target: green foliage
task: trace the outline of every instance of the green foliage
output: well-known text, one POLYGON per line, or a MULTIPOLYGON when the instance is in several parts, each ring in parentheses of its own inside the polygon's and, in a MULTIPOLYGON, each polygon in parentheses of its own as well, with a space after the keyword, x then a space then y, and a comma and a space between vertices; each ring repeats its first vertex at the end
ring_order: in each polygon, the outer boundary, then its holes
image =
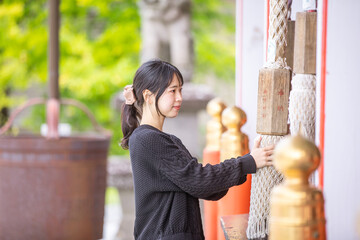
POLYGON ((235 31, 235 1, 217 0, 194 0, 192 6, 193 17, 192 22, 193 33, 195 41, 195 53, 196 57, 195 70, 195 81, 204 82, 204 78, 212 73, 220 80, 228 82, 234 81, 235 77, 235 39, 234 35, 235 31))
POLYGON ((46 14, 42 11, 44 3, 38 2, 35 5, 33 1, 24 2, 20 1, 4 1, 0 6, 0 90, 0 107, 7 106, 11 106, 20 102, 15 99, 10 99, 6 97, 4 89, 15 89, 23 90, 27 88, 29 82, 45 82, 46 76, 46 50, 47 40, 46 29, 41 25, 46 19, 46 14))
POLYGON ((114 187, 107 187, 106 189, 105 200, 105 204, 108 205, 115 204, 119 204, 120 202, 119 194, 117 189, 114 187))
MULTIPOLYGON (((113 136, 110 154, 122 154, 126 153, 117 145, 121 137, 120 115, 112 108, 110 103, 115 94, 131 81, 134 74, 139 65, 139 56, 141 40, 140 35, 140 19, 136 0, 62 0, 60 7, 61 17, 60 40, 60 97, 75 99, 87 105, 101 125, 113 131, 113 136)), ((27 1, 21 0, 0 0, 0 108, 17 106, 24 101, 24 97, 9 98, 5 93, 6 88, 12 92, 23 92, 29 89, 34 85, 41 89, 40 95, 47 91, 46 83, 48 75, 47 62, 48 28, 47 23, 48 13, 46 0, 27 1)), ((209 0, 194 0, 192 4, 193 24, 193 31, 195 46, 195 81, 204 82, 204 76, 212 74, 226 81, 233 81, 235 73, 235 49, 234 42, 235 20, 233 11, 234 7, 234 1, 209 0)), ((71 123, 73 129, 80 131, 86 131, 92 128, 90 122, 81 111, 73 107, 62 107, 61 121, 71 123)), ((34 107, 31 115, 26 117, 23 123, 26 128, 32 131, 39 132, 40 124, 46 121, 44 107, 34 107)))

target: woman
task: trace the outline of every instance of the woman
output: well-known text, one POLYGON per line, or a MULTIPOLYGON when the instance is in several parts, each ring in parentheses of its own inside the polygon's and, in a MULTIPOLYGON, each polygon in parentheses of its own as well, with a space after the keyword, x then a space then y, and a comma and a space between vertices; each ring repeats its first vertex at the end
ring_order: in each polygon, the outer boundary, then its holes
POLYGON ((123 138, 121 144, 124 149, 129 148, 134 180, 136 215, 134 234, 135 239, 188 240, 204 239, 198 198, 209 200, 218 200, 227 194, 228 188, 245 183, 247 174, 255 173, 257 168, 272 165, 272 157, 273 147, 259 149, 260 138, 256 143, 250 154, 227 160, 219 164, 202 166, 189 152, 178 138, 162 131, 165 119, 176 117, 181 107, 183 78, 178 69, 169 63, 159 60, 153 60, 143 64, 137 71, 133 81, 133 85, 125 87, 124 94, 126 101, 123 108, 122 123, 123 138))

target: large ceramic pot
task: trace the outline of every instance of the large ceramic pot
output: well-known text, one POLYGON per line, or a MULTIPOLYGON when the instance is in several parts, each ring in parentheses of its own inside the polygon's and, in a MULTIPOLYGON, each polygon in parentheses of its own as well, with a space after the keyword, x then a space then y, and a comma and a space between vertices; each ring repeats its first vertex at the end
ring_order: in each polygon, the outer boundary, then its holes
POLYGON ((21 239, 97 239, 102 238, 104 211, 104 203, 106 184, 106 172, 107 156, 109 145, 109 137, 73 137, 50 140, 39 136, 18 136, 16 137, 0 137, 0 239, 16 240, 21 239))

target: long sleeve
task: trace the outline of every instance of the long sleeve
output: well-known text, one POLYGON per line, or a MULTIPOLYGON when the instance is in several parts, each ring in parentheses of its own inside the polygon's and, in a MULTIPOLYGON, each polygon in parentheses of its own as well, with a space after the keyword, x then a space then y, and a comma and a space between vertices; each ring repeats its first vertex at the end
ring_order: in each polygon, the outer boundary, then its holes
POLYGON ((141 139, 136 142, 147 152, 154 155, 153 163, 157 165, 161 174, 182 190, 195 197, 206 199, 222 198, 221 194, 224 194, 230 187, 242 184, 246 181, 246 175, 252 173, 256 173, 256 165, 253 157, 249 154, 239 157, 230 159, 215 165, 207 164, 204 166, 198 162, 197 158, 193 158, 186 148, 179 139, 174 136, 159 132, 150 131, 143 134, 141 139))
POLYGON ((184 191, 195 197, 206 199, 215 194, 226 190, 233 186, 239 185, 246 181, 246 174, 252 173, 256 172, 256 165, 251 155, 248 154, 242 157, 235 158, 228 160, 216 165, 212 165, 208 164, 204 166, 197 162, 196 158, 189 159, 180 152, 172 158, 163 158, 161 162, 161 171, 167 178, 184 191))
POLYGON ((209 196, 202 198, 205 200, 215 201, 219 200, 227 194, 228 190, 224 190, 224 191, 219 192, 209 196))

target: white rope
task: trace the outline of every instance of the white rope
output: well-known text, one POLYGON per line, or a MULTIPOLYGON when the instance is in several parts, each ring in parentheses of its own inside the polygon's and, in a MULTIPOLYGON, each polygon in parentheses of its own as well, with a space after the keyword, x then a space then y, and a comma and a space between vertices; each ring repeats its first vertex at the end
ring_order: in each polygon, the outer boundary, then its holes
MULTIPOLYGON (((272 166, 263 168, 257 170, 256 174, 252 175, 251 191, 250 208, 249 218, 248 223, 248 227, 246 232, 248 239, 260 238, 264 238, 269 234, 269 230, 268 221, 270 210, 270 193, 273 187, 279 184, 283 181, 283 175, 272 166)), ((284 136, 268 135, 261 135, 262 139, 260 147, 265 147, 271 145, 277 144, 284 136)))
MULTIPOLYGON (((308 139, 313 142, 315 141, 315 122, 316 100, 316 75, 308 74, 296 74, 292 79, 292 89, 290 93, 289 102, 289 113, 290 129, 291 135, 296 135, 300 130, 302 135, 308 139), (301 124, 301 130, 299 129, 301 124)), ((315 174, 312 174, 309 179, 312 184, 315 184, 315 174)))
POLYGON ((277 58, 277 60, 275 61, 267 61, 264 65, 263 67, 265 68, 272 69, 286 69, 291 70, 291 68, 287 65, 286 60, 286 58, 277 58))
POLYGON ((289 109, 290 131, 292 135, 297 134, 301 124, 301 134, 305 137, 314 142, 315 140, 315 122, 316 100, 316 76, 309 74, 296 74, 292 80, 292 89, 290 93, 289 109))
POLYGON ((288 11, 287 4, 288 0, 270 0, 269 31, 268 47, 268 51, 267 62, 275 62, 279 58, 284 58, 285 54, 285 50, 287 43, 286 44, 287 26, 287 17, 288 11))

